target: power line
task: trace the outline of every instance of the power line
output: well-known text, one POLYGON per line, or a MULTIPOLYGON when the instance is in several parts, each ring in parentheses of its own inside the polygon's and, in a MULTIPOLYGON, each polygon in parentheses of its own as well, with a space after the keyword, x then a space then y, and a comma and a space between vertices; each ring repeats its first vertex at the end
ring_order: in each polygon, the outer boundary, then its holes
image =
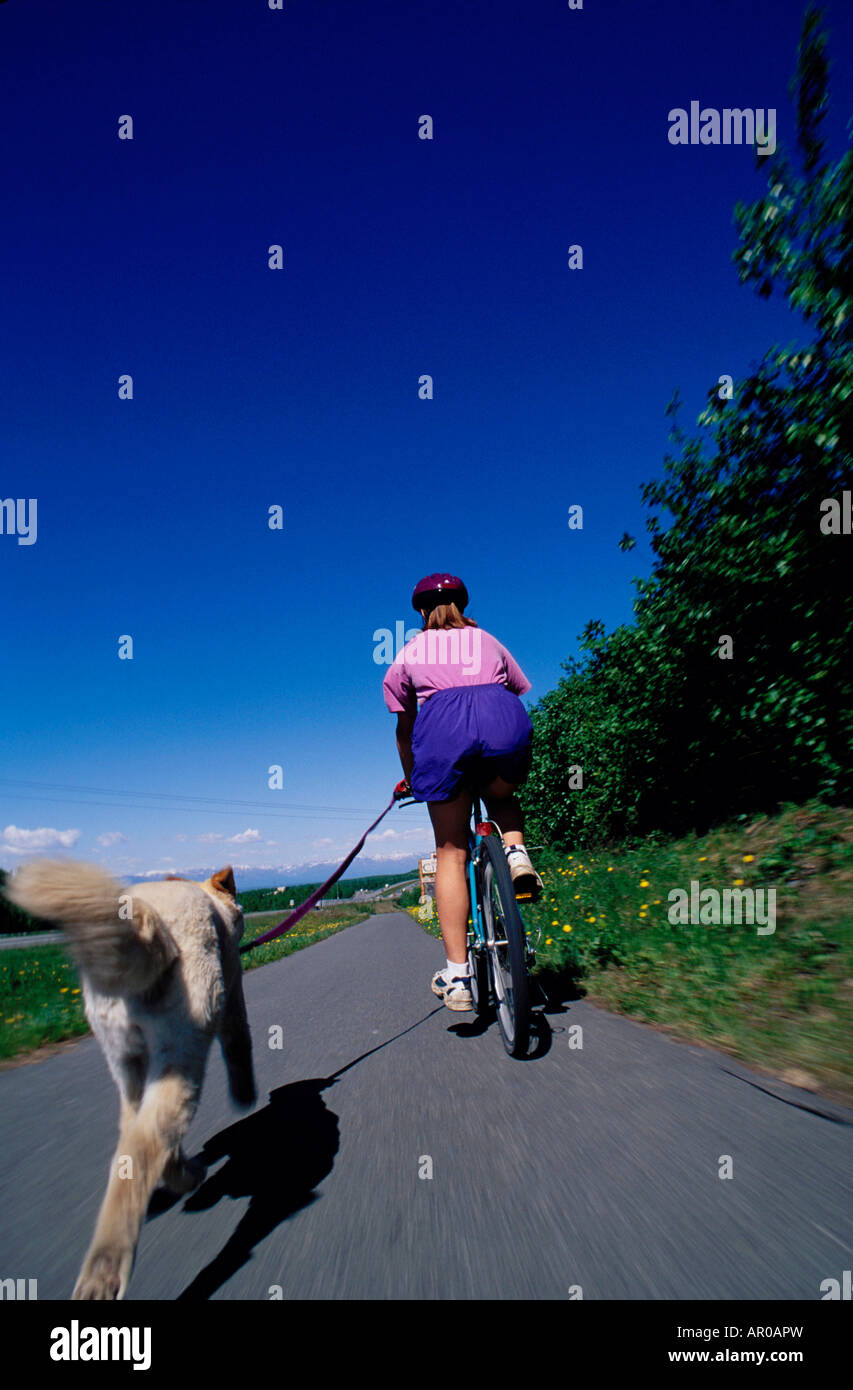
MULTIPOLYGON (((183 797, 177 794, 136 791, 116 791, 98 788, 79 788, 86 796, 65 796, 37 794, 27 791, 17 793, 19 800, 46 802, 53 805, 74 805, 106 807, 118 811, 136 809, 233 816, 241 812, 255 816, 276 819, 316 819, 338 821, 353 821, 375 814, 375 808, 358 809, 293 803, 283 803, 287 809, 273 810, 263 803, 240 800, 229 802, 225 798, 183 797), (89 793, 99 793, 116 799, 107 801, 92 799, 89 793), (148 797, 153 799, 147 803, 127 799, 135 797, 148 797), (220 807, 210 804, 218 800, 223 803, 220 807), (157 805, 164 800, 167 805, 157 805)), ((34 786, 50 790, 51 784, 34 783, 0 778, 0 785, 29 787, 34 786)), ((56 786, 55 791, 73 792, 76 788, 56 786)))
MULTIPOLYGON (((211 804, 217 802, 227 802, 229 807, 239 806, 265 810, 267 802, 240 800, 222 797, 205 797, 164 792, 149 792, 136 789, 118 789, 88 786, 77 784, 55 784, 23 779, 0 778, 0 785, 25 786, 51 791, 77 791, 114 796, 140 796, 184 802, 188 801, 211 804)), ((283 804, 293 810, 307 810, 336 811, 361 814, 369 814, 371 808, 330 806, 317 804, 288 803, 283 804)))

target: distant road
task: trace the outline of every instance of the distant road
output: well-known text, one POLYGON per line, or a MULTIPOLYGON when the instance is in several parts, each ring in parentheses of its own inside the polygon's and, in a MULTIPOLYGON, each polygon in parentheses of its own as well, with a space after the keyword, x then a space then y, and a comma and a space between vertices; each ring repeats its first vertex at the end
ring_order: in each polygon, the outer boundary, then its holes
MULTIPOLYGON (((30 947, 64 943, 65 935, 60 931, 49 931, 18 936, 0 937, 0 950, 30 947)), ((392 897, 395 893, 404 891, 420 881, 416 878, 386 889, 379 890, 358 899, 351 898, 326 900, 321 906, 350 906, 357 907, 369 902, 392 897)), ((259 912, 244 913, 244 919, 248 922, 255 918, 281 914, 282 920, 290 910, 286 905, 280 908, 266 909, 259 912)))
MULTIPOLYGON (((389 910, 244 976, 260 1099, 254 1111, 243 1116, 228 1103, 222 1059, 214 1048, 201 1104, 187 1140, 190 1154, 207 1147, 210 1174, 198 1192, 145 1223, 128 1300, 173 1299, 284 1300, 560 1300, 581 1288, 585 1300, 821 1300, 821 1282, 850 1268, 853 1228, 848 1186, 853 1152, 853 1112, 752 1071, 708 1047, 687 1045, 582 1000, 548 1004, 539 1056, 523 1063, 506 1056, 495 1025, 445 1010, 430 992, 430 976, 444 961, 443 949, 406 914, 389 910), (268 1045, 273 1024, 283 1027, 283 1049, 268 1045)), ((0 1073, 2 1275, 37 1278, 39 1299, 68 1299, 90 1237, 116 1135, 118 1097, 97 1042, 89 1037, 60 1055, 0 1073)))
POLYGON ((51 932, 34 933, 21 936, 0 938, 0 950, 54 944, 61 944, 65 939, 64 933, 60 931, 49 931, 51 932))

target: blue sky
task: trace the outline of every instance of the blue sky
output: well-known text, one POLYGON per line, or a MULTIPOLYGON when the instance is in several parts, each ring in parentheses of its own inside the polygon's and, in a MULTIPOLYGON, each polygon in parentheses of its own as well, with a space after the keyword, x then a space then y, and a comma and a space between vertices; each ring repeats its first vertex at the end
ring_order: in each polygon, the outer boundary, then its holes
MULTIPOLYGON (((401 776, 373 633, 413 619, 408 596, 422 574, 446 568, 467 580, 471 615, 508 646, 532 682, 531 701, 553 688, 588 619, 631 620, 632 578, 650 568, 639 484, 659 474, 667 443, 666 403, 677 386, 690 426, 721 372, 742 376, 771 343, 800 333, 784 306, 736 283, 732 208, 764 188, 749 148, 670 145, 667 112, 691 104, 775 109, 779 143, 794 143, 789 94, 803 5, 788 0, 584 3, 351 3, 287 0, 281 13, 260 0, 150 0, 143 6, 10 0, 0 7, 0 114, 4 136, 1 498, 38 498, 37 543, 0 535, 2 619, 0 866, 49 851, 102 861, 121 875, 212 865, 282 866, 343 856, 401 776), (567 269, 567 248, 583 245, 584 270, 567 269), (418 400, 420 374, 434 376, 434 400, 418 400), (117 139, 118 118, 133 115, 134 140, 117 139), (284 269, 268 269, 269 245, 284 246, 284 269), (134 400, 117 398, 121 374, 133 374, 134 400), (434 117, 434 140, 417 138, 422 113, 434 117), (117 659, 122 634, 134 637, 134 660, 117 659), (584 507, 583 531, 567 528, 571 505, 584 507), (272 504, 284 506, 283 530, 266 525, 272 504), (283 789, 267 788, 270 765, 283 766, 283 789), (639 538, 629 555, 616 548, 625 529, 639 538)), ((850 109, 853 9, 830 2, 831 150, 839 154, 850 109)), ((432 845, 425 807, 389 815, 365 855, 399 855, 404 866, 432 845)))

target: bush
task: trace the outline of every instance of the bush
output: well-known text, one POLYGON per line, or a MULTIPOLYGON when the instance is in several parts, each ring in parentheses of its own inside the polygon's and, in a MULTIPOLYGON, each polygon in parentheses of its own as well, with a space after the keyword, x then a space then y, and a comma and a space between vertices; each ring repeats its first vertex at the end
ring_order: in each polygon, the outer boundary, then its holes
POLYGON ((591 846, 659 829, 674 834, 705 828, 738 811, 771 810, 782 801, 820 796, 838 802, 853 794, 853 666, 849 661, 853 624, 849 538, 826 531, 826 500, 839 502, 853 471, 853 291, 849 237, 853 187, 853 154, 829 166, 819 128, 827 102, 827 72, 817 14, 806 12, 798 62, 798 137, 804 173, 794 176, 781 149, 759 161, 768 176, 768 194, 751 207, 735 209, 741 244, 733 256, 742 282, 752 281, 764 298, 777 288, 812 327, 812 339, 798 349, 772 347, 730 401, 711 388, 698 439, 689 439, 677 424, 678 393, 669 406, 677 455, 665 457, 664 476, 642 488, 655 560, 650 579, 636 581, 635 621, 608 634, 599 621, 588 622, 581 639, 582 660, 565 663, 566 677, 530 711, 534 729, 534 767, 523 794, 531 838, 565 846, 591 846), (583 789, 572 785, 571 765, 583 768, 583 789))

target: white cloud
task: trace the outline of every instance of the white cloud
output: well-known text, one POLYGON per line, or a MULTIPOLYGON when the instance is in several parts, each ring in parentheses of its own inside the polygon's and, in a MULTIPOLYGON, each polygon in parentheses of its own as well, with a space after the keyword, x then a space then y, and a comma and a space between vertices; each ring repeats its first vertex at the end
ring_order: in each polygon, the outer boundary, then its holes
POLYGON ((31 830, 23 829, 9 824, 2 832, 4 842, 1 848, 12 854, 26 854, 57 847, 70 848, 76 844, 82 833, 79 829, 58 830, 44 827, 31 830))
POLYGON ((229 838, 228 842, 236 844, 260 841, 262 837, 260 833, 257 829, 248 829, 243 832, 237 834, 229 838))
POLYGON ((159 878, 176 872, 176 867, 174 861, 171 856, 164 856, 161 860, 159 867, 150 869, 134 871, 135 876, 150 878, 159 878))
POLYGON ((96 838, 96 843, 106 848, 111 847, 119 841, 127 841, 128 837, 122 833, 117 831, 104 833, 96 838))

